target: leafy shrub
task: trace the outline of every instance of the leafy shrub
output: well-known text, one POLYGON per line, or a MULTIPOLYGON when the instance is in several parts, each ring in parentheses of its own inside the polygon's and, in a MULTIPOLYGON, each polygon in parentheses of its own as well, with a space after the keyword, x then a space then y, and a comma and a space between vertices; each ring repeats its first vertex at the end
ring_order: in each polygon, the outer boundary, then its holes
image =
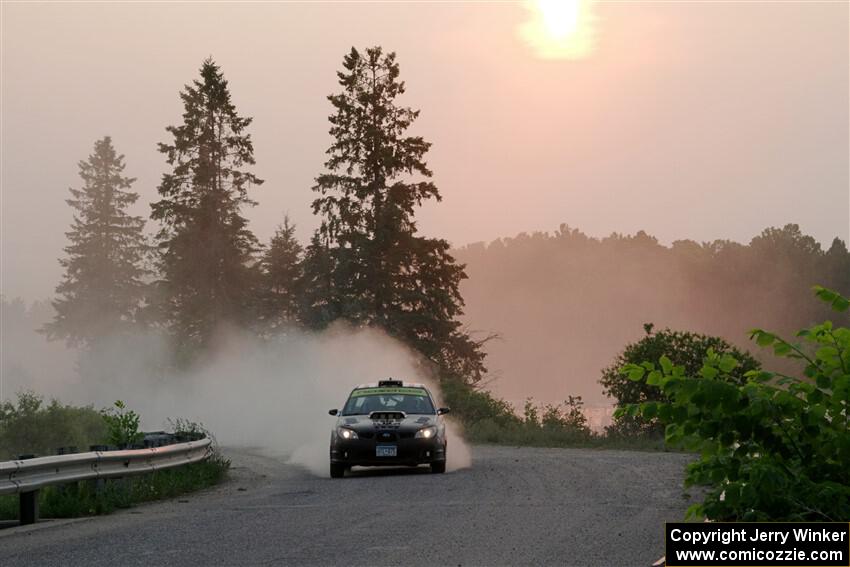
MULTIPOLYGON (((687 468, 686 485, 700 484, 711 486, 703 502, 690 507, 688 515, 720 520, 848 521, 850 512, 850 329, 826 322, 798 332, 801 343, 793 343, 758 328, 750 334, 761 347, 772 347, 774 355, 799 361, 804 366, 801 378, 762 370, 748 370, 745 383, 739 384, 735 374, 740 368, 740 361, 729 353, 710 351, 696 374, 665 356, 660 357, 658 366, 650 362, 625 365, 623 369, 630 380, 662 391, 668 401, 650 401, 617 410, 619 414, 659 420, 666 424, 666 442, 701 452, 701 458, 687 468)), ((839 294, 816 286, 816 295, 840 312, 846 312, 850 302, 839 294)))
POLYGON ((509 403, 503 400, 493 397, 489 392, 478 390, 458 380, 446 380, 441 383, 441 389, 444 402, 452 408, 453 415, 457 417, 465 426, 484 420, 488 420, 494 424, 502 426, 515 423, 520 420, 509 403))
MULTIPOLYGON (((605 369, 600 380, 605 394, 616 399, 617 408, 631 404, 664 400, 664 393, 659 389, 640 381, 632 381, 622 374, 621 369, 624 365, 639 364, 644 361, 656 361, 665 355, 673 364, 683 366, 687 375, 692 376, 697 375, 709 350, 719 354, 730 354, 739 364, 724 377, 736 385, 746 382, 745 373, 759 368, 759 363, 746 352, 742 352, 721 338, 689 332, 674 331, 666 329, 653 333, 653 324, 644 324, 646 336, 634 343, 628 345, 611 366, 605 369)), ((663 427, 656 418, 644 418, 640 415, 622 412, 615 415, 614 422, 608 429, 610 434, 622 436, 637 435, 662 435, 663 427)))
POLYGON ((548 404, 544 406, 540 426, 545 429, 570 429, 582 434, 589 435, 590 431, 587 418, 582 409, 584 404, 582 400, 581 396, 569 396, 563 405, 555 406, 548 404))
MULTIPOLYGON (((477 420, 464 419, 466 437, 470 440, 476 442, 525 446, 558 447, 597 445, 601 438, 592 433, 582 410, 583 403, 580 397, 571 397, 562 405, 536 405, 531 398, 526 401, 522 417, 516 415, 508 403, 495 399, 497 409, 506 407, 509 414, 499 411, 477 420)), ((486 394, 488 400, 495 400, 486 394)))
POLYGON ((649 438, 619 435, 609 432, 605 435, 592 433, 582 409, 583 403, 580 397, 570 396, 564 404, 539 406, 530 399, 526 401, 522 416, 518 415, 509 402, 493 397, 489 392, 477 390, 458 381, 444 381, 441 385, 444 401, 453 408, 451 416, 461 422, 465 439, 471 442, 523 446, 548 447, 600 447, 637 450, 668 450, 660 437, 649 438))
POLYGON ((107 426, 108 432, 108 437, 111 444, 121 448, 128 448, 140 442, 143 438, 143 433, 139 431, 140 417, 137 413, 126 408, 125 404, 121 400, 117 400, 112 408, 102 410, 101 414, 107 426))
POLYGON ((61 404, 55 399, 45 406, 44 398, 32 392, 18 393, 16 405, 8 401, 0 405, 0 460, 14 459, 23 454, 49 455, 54 454, 56 449, 62 447, 77 447, 79 451, 86 451, 90 445, 103 443, 107 437, 107 427, 100 414, 90 406, 84 407, 75 407, 61 404))

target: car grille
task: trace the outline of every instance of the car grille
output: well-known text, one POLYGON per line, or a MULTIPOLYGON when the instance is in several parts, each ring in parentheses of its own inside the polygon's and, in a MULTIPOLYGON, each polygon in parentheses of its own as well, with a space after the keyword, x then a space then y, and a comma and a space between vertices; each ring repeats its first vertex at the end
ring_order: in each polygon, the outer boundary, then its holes
POLYGON ((358 436, 363 439, 375 439, 379 442, 394 442, 400 439, 413 439, 415 432, 402 432, 398 431, 398 426, 394 427, 388 427, 377 429, 373 431, 358 431, 358 436))

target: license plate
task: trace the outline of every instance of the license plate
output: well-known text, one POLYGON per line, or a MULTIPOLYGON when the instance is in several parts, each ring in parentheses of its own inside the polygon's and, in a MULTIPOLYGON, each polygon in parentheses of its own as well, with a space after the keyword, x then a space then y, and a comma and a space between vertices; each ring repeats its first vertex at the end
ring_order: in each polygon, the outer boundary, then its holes
POLYGON ((397 457, 397 446, 376 446, 376 457, 397 457))

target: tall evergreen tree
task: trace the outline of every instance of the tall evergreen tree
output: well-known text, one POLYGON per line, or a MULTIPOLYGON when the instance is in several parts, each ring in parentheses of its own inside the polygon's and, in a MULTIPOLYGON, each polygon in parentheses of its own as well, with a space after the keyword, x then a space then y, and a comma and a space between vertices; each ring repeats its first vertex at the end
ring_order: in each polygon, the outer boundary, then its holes
POLYGON ((295 226, 285 216, 283 224, 278 227, 262 257, 260 265, 263 279, 261 317, 267 330, 274 330, 283 326, 297 323, 299 319, 299 303, 302 287, 302 260, 303 248, 295 236, 295 226))
POLYGON ((396 99, 405 92, 394 53, 384 54, 379 46, 362 53, 353 48, 343 61, 344 70, 337 74, 343 91, 328 97, 336 112, 329 117, 333 139, 325 166, 327 171, 317 178, 314 190, 321 195, 313 202, 314 212, 323 216, 318 239, 328 242, 327 252, 332 271, 330 300, 322 307, 334 309, 333 315, 359 324, 379 326, 408 344, 437 365, 442 376, 477 382, 485 371, 481 346, 464 333, 457 319, 462 313, 463 302, 458 288, 466 273, 450 254, 448 241, 419 236, 414 218, 415 209, 428 199, 441 200, 424 157, 431 145, 421 137, 406 133, 420 112, 397 104, 396 99))
POLYGON ((71 229, 66 235, 70 243, 64 249, 67 255, 59 261, 66 272, 56 290, 59 297, 52 302, 56 312, 55 318, 43 328, 50 339, 64 339, 71 345, 89 347, 99 339, 128 331, 133 326, 144 295, 145 258, 148 248, 143 233, 144 219, 130 215, 125 210, 138 200, 138 194, 129 190, 136 179, 124 176, 124 156, 116 153, 109 136, 95 141, 93 154, 77 165, 83 184, 80 189, 70 188, 71 198, 66 201, 75 211, 71 229))
POLYGON ((340 311, 339 302, 334 284, 334 263, 328 240, 317 230, 313 235, 304 255, 302 282, 302 295, 300 305, 300 319, 302 323, 309 327, 320 329, 325 327, 335 319, 340 311))
POLYGON ((173 169, 164 175, 158 189, 162 199, 152 205, 152 217, 164 225, 158 235, 163 279, 160 283, 164 312, 182 351, 186 355, 207 344, 218 326, 224 323, 247 327, 253 314, 253 301, 258 274, 253 256, 258 249, 258 243, 241 212, 242 207, 256 204, 248 197, 247 188, 264 182, 246 169, 255 163, 251 138, 247 131, 252 119, 241 117, 232 102, 227 82, 219 68, 210 58, 200 68, 200 78, 185 86, 180 95, 184 105, 183 124, 166 128, 173 137, 172 143, 160 143, 159 148, 173 169))

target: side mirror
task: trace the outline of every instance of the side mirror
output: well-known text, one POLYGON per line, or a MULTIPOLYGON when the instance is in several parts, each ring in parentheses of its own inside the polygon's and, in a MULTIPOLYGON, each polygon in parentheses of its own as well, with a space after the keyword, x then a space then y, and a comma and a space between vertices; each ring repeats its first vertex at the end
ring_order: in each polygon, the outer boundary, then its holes
POLYGON ((448 414, 451 411, 449 407, 442 407, 437 410, 437 414, 440 415, 448 414))
POLYGON ((331 409, 327 412, 332 416, 336 416, 338 413, 338 409, 331 409))

